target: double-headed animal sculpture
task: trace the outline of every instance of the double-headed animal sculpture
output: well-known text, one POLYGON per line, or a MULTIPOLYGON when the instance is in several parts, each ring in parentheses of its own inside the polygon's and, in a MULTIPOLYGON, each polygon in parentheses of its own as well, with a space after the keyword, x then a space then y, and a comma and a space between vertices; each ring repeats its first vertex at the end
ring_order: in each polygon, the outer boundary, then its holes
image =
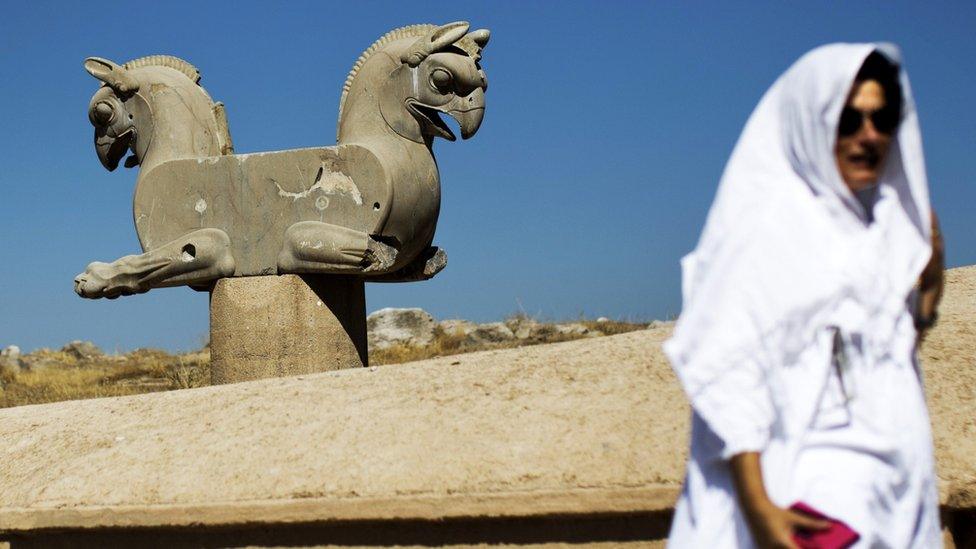
POLYGON ((87 58, 84 68, 104 84, 92 98, 88 115, 95 128, 95 145, 100 162, 111 172, 129 151, 126 167, 141 166, 134 196, 134 220, 144 254, 127 256, 110 263, 94 262, 74 280, 77 294, 90 298, 137 294, 158 287, 184 285, 205 288, 221 277, 293 273, 343 274, 378 281, 408 281, 428 279, 445 267, 446 255, 432 244, 440 203, 440 181, 432 149, 434 137, 456 140, 439 113, 454 117, 465 140, 475 134, 483 120, 487 82, 479 61, 490 35, 487 30, 468 31, 468 23, 458 22, 442 26, 412 25, 386 33, 359 57, 344 85, 340 101, 337 146, 234 155, 223 108, 199 85, 200 73, 186 61, 170 56, 148 56, 119 65, 101 58, 87 58))

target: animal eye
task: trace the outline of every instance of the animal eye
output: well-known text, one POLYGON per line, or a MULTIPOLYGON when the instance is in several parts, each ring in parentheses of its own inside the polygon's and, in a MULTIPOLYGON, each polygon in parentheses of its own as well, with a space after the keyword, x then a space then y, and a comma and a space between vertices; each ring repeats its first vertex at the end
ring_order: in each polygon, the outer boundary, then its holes
POLYGON ((100 125, 108 125, 114 118, 115 112, 112 106, 108 102, 100 101, 90 110, 90 118, 93 124, 100 125))
POLYGON ((430 80, 432 87, 441 92, 446 93, 453 90, 453 75, 448 71, 441 68, 437 68, 431 73, 430 80))

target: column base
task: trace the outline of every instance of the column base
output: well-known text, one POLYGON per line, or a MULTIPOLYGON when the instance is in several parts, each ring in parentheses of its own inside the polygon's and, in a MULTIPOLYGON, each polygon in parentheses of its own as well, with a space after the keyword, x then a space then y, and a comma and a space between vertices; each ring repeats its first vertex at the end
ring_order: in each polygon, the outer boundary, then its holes
POLYGON ((220 384, 361 367, 368 365, 364 282, 360 279, 315 275, 280 275, 220 279, 212 290, 210 298, 210 335, 212 384, 220 384))

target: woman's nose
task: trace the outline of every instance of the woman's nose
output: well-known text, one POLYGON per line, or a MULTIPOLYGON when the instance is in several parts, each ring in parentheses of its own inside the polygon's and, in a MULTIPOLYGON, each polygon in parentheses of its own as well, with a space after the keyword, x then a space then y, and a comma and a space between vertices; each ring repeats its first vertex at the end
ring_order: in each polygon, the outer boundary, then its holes
POLYGON ((863 140, 872 142, 880 140, 883 135, 878 131, 870 117, 865 117, 861 130, 861 137, 863 140))

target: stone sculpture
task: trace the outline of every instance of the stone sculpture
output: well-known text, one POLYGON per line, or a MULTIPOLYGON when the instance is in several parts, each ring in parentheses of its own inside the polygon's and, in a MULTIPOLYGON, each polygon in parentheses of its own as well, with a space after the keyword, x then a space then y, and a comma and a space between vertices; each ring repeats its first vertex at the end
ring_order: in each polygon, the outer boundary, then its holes
POLYGON ((439 114, 454 117, 465 140, 475 134, 483 119, 487 81, 478 61, 489 39, 489 30, 469 31, 467 22, 438 25, 412 25, 387 32, 361 55, 344 84, 340 104, 336 146, 235 155, 222 103, 215 103, 199 84, 200 72, 188 62, 171 56, 148 56, 121 64, 95 57, 85 60, 86 71, 103 83, 90 102, 89 117, 95 128, 95 149, 104 167, 113 171, 130 150, 125 167, 140 166, 134 201, 135 225, 144 254, 125 256, 110 263, 93 262, 75 280, 75 292, 85 298, 113 298, 159 287, 185 285, 209 289, 217 279, 286 273, 344 275, 375 281, 411 281, 431 278, 446 265, 446 254, 432 244, 440 203, 440 181, 432 149, 433 138, 456 139, 439 114))

